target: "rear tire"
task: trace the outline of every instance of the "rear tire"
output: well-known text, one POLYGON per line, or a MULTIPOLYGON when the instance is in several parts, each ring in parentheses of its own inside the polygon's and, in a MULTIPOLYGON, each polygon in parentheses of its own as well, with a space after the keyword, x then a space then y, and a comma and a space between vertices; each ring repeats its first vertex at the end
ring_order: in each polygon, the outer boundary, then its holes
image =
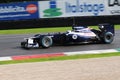
POLYGON ((44 48, 50 48, 48 47, 52 46, 53 42, 52 38, 48 36, 43 36, 40 40, 40 45, 44 48))
POLYGON ((109 32, 107 32, 104 34, 103 41, 105 44, 109 44, 113 42, 114 38, 114 37, 113 33, 109 32))

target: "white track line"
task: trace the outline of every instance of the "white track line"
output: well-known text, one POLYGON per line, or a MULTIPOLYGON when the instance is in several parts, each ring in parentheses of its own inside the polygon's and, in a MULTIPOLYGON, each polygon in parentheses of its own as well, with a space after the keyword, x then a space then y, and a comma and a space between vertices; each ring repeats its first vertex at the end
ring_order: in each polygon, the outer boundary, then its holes
POLYGON ((83 54, 98 54, 105 53, 118 52, 117 50, 113 49, 108 49, 106 50, 96 50, 86 51, 82 51, 70 52, 64 52, 64 54, 69 56, 70 55, 83 54))
POLYGON ((12 58, 10 57, 0 57, 0 61, 5 61, 12 60, 12 58))

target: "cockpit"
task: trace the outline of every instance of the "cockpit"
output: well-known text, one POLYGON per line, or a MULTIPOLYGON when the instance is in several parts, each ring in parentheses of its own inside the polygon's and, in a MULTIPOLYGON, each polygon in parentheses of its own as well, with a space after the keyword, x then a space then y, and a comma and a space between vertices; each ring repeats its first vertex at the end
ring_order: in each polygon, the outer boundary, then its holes
POLYGON ((81 30, 85 28, 87 28, 87 26, 75 26, 77 27, 73 27, 72 30, 74 31, 81 30))
POLYGON ((77 27, 73 27, 73 31, 72 29, 73 32, 83 33, 87 33, 91 32, 91 29, 89 27, 83 26, 79 26, 77 27))

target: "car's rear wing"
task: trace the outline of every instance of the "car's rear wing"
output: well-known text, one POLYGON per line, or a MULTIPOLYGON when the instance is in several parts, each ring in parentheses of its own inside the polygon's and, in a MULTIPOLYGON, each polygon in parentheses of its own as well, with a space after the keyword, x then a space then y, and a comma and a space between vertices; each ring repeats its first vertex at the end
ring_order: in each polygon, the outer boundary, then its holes
POLYGON ((100 24, 98 25, 99 29, 105 32, 110 32, 114 34, 115 36, 114 25, 113 24, 105 23, 104 24, 100 24))

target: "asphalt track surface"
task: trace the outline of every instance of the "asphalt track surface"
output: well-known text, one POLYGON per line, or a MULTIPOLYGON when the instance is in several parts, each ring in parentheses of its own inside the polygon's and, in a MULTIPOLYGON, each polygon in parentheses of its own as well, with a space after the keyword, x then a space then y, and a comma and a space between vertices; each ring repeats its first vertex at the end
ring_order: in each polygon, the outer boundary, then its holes
POLYGON ((22 34, 16 35, 0 35, 0 57, 8 56, 21 55, 30 55, 39 54, 43 54, 48 53, 48 54, 52 53, 67 52, 82 51, 96 50, 109 49, 113 49, 120 48, 120 41, 119 43, 120 39, 120 31, 116 30, 118 31, 115 31, 115 36, 114 41, 110 44, 83 44, 75 45, 63 46, 59 45, 53 46, 47 49, 43 49, 41 48, 37 49, 33 49, 27 50, 21 48, 20 46, 20 42, 23 41, 24 38, 29 37, 31 37, 35 34, 24 34, 20 35, 22 34))

